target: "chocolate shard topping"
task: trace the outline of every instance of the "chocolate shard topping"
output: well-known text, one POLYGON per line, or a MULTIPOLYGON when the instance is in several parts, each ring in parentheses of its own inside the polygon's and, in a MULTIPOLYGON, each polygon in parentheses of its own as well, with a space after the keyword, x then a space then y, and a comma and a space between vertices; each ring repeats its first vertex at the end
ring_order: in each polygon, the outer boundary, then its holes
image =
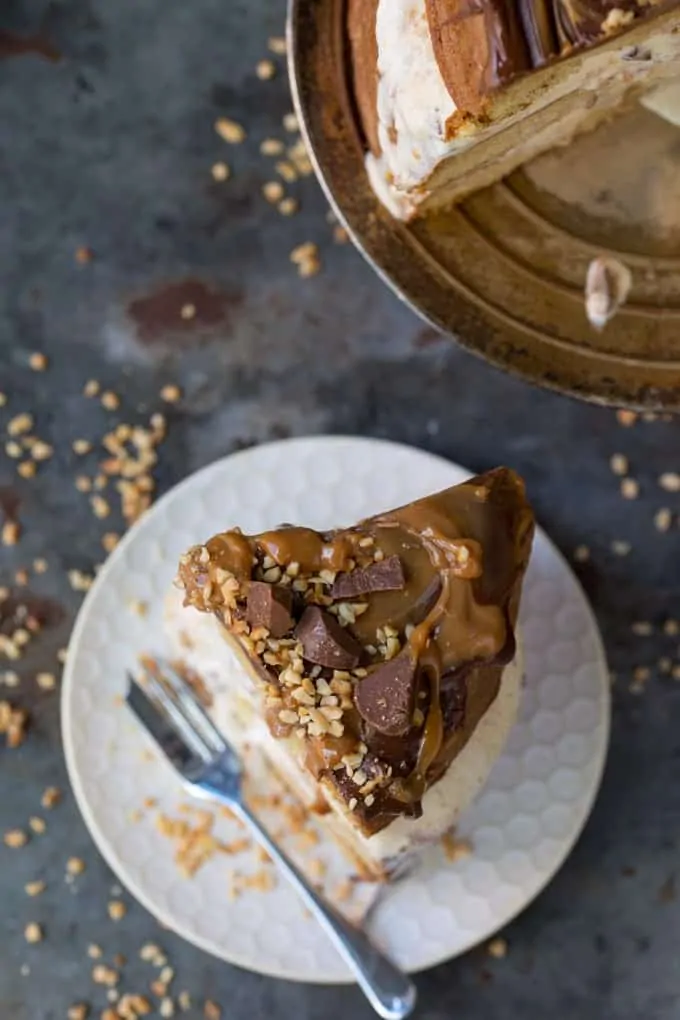
POLYGON ((246 620, 253 627, 265 627, 273 638, 283 637, 293 626, 292 607, 292 592, 288 589, 274 586, 264 582, 252 581, 248 587, 246 620))
POLYGON ((342 627, 332 615, 323 611, 317 606, 308 606, 305 610, 294 632, 302 644, 304 657, 315 664, 334 669, 345 670, 354 668, 359 663, 361 648, 349 632, 342 627))
POLYGON ((380 733, 389 736, 401 736, 407 733, 412 723, 417 685, 416 674, 416 662, 408 649, 381 666, 360 681, 355 691, 355 704, 363 720, 380 733))
POLYGON ((364 568, 356 568, 350 572, 339 574, 332 587, 331 594, 334 599, 348 599, 374 592, 401 590, 405 587, 405 578, 399 555, 391 555, 364 568))

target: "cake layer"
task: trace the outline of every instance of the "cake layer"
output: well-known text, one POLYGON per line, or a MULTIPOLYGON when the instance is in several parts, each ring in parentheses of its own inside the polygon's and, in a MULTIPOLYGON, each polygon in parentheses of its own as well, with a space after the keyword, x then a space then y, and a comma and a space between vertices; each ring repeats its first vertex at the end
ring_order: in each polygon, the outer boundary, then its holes
POLYGON ((286 742, 329 801, 340 806, 350 823, 366 837, 382 831, 396 818, 421 816, 423 794, 443 777, 497 697, 504 669, 515 655, 514 631, 522 583, 533 536, 533 519, 520 478, 501 468, 438 494, 367 520, 346 530, 321 533, 292 525, 250 537, 233 528, 192 549, 181 559, 178 583, 184 588, 187 605, 217 618, 257 690, 272 737, 286 742))
POLYGON ((320 787, 304 766, 304 748, 294 739, 274 739, 262 717, 258 693, 243 668, 228 633, 217 618, 183 606, 182 594, 174 588, 168 595, 165 608, 165 631, 171 654, 182 661, 202 678, 212 698, 211 713, 217 725, 235 746, 256 745, 291 791, 310 812, 320 815, 324 826, 351 857, 362 876, 380 880, 404 871, 423 846, 440 838, 456 824, 460 816, 481 789, 504 746, 517 714, 522 672, 519 657, 505 667, 497 697, 482 718, 473 735, 439 781, 424 793, 420 818, 397 818, 373 836, 367 838, 347 820, 344 803, 333 796, 332 790, 320 787))
MULTIPOLYGON (((680 15, 678 8, 648 5, 649 17, 636 17, 630 6, 591 8, 562 4, 563 33, 569 31, 576 42, 562 42, 564 57, 533 68, 530 74, 509 73, 491 89, 482 83, 499 61, 473 36, 454 45, 442 26, 434 32, 426 0, 379 0, 375 16, 374 47, 377 54, 375 79, 367 92, 369 47, 365 40, 358 48, 356 24, 349 44, 356 69, 360 58, 363 70, 352 77, 365 130, 372 140, 366 166, 375 192, 392 214, 403 220, 444 207, 495 181, 553 146, 568 143, 577 133, 588 130, 652 87, 678 78, 680 63, 680 15), (595 34, 595 22, 601 27, 610 35, 595 34), (375 101, 375 117, 364 113, 375 101)), ((530 11, 538 34, 549 31, 538 23, 542 8, 519 6, 528 20, 530 11)), ((363 0, 351 0, 366 11, 364 34, 372 38, 371 9, 363 0)), ((447 32, 461 33, 460 22, 447 21, 447 32)), ((497 8, 471 3, 469 9, 487 12, 497 8)), ((499 21, 499 36, 508 35, 499 21)), ((446 3, 436 8, 441 15, 446 3)))

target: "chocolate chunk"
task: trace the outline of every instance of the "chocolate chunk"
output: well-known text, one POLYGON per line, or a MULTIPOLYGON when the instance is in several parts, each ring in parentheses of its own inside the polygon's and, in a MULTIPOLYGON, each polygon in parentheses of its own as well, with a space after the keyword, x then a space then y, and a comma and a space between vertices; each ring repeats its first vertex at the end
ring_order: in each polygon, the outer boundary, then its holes
POLYGON ((264 582, 254 581, 249 584, 247 600, 247 611, 246 618, 251 627, 265 627, 273 638, 283 637, 293 626, 293 618, 291 613, 292 603, 292 592, 288 589, 271 585, 264 582))
POLYGON ((416 662, 409 650, 405 650, 393 659, 385 663, 360 681, 355 692, 355 702, 358 712, 366 722, 380 733, 389 736, 397 736, 405 734, 411 726, 414 709, 416 689, 416 662))
POLYGON ((331 593, 333 598, 352 598, 373 592, 393 590, 402 590, 405 586, 405 580, 403 570, 399 556, 391 555, 381 561, 376 562, 364 568, 357 568, 351 572, 339 574, 333 585, 331 593))
POLYGON ((317 606, 307 606, 296 628, 295 634, 302 643, 304 657, 315 664, 335 669, 353 669, 358 663, 362 649, 349 632, 342 627, 332 615, 323 611, 317 606))

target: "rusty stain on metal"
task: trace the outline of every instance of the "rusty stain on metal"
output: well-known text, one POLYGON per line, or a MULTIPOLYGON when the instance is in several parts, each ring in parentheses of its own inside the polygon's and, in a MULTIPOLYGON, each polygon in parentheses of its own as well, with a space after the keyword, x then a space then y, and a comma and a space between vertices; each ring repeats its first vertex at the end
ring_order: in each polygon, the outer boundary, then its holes
POLYGON ((188 333, 218 325, 226 319, 229 310, 242 304, 243 296, 240 291, 233 289, 229 292, 211 287, 199 279, 188 278, 167 284, 150 294, 133 300, 127 307, 127 311, 136 326, 139 339, 146 343, 161 341, 169 334, 188 333))
POLYGON ((37 55, 51 62, 58 62, 61 58, 61 53, 46 37, 40 34, 22 36, 4 29, 0 29, 0 59, 32 54, 37 55))

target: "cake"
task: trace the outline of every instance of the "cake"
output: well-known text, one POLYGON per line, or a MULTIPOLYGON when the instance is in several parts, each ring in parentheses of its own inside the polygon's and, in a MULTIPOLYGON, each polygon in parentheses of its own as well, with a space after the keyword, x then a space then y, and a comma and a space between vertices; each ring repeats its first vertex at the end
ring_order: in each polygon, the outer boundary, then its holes
POLYGON ((165 623, 174 653, 200 674, 211 690, 217 722, 229 736, 256 740, 279 773, 310 809, 324 817, 334 835, 353 856, 365 876, 383 878, 397 873, 422 847, 444 835, 485 782, 515 720, 522 675, 516 628, 521 591, 533 537, 533 518, 520 478, 509 469, 497 469, 463 484, 360 522, 351 528, 323 533, 291 525, 249 537, 236 528, 216 535, 181 557, 176 590, 168 598, 165 623))
POLYGON ((445 207, 492 183, 548 149, 565 144, 646 93, 661 97, 651 103, 667 117, 669 90, 680 77, 680 7, 677 0, 347 0, 347 27, 351 82, 367 148, 366 169, 377 196, 395 217, 406 220, 445 207))

